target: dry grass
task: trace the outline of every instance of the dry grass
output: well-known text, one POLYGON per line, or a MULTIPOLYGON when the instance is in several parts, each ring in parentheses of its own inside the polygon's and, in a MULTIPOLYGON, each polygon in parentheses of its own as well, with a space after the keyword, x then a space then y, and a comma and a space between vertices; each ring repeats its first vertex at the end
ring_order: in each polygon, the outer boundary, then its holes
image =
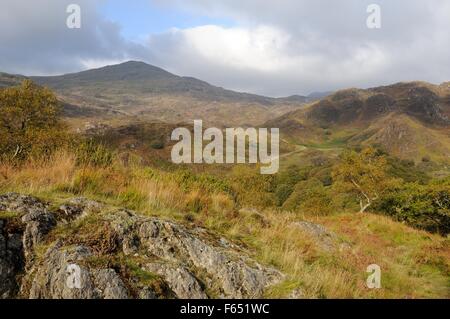
POLYGON ((35 161, 31 161, 22 167, 16 167, 6 164, 0 164, 0 187, 6 189, 11 187, 19 191, 30 193, 34 193, 39 192, 43 189, 52 188, 58 185, 66 184, 70 182, 75 172, 75 160, 74 156, 66 152, 57 152, 50 160, 44 163, 35 161))
POLYGON ((30 163, 20 169, 4 165, 0 166, 0 193, 11 191, 26 193, 54 200, 82 195, 118 206, 124 206, 148 214, 186 221, 186 215, 189 221, 218 233, 247 248, 259 262, 275 266, 287 275, 286 281, 266 292, 268 297, 287 297, 293 289, 300 289, 306 298, 450 298, 450 252, 448 239, 415 230, 384 217, 370 214, 339 214, 310 218, 314 222, 324 225, 338 235, 339 239, 349 244, 350 248, 345 250, 325 251, 312 239, 291 225, 305 217, 294 213, 271 210, 261 212, 252 209, 238 210, 230 195, 219 191, 209 191, 199 186, 188 187, 176 181, 175 173, 166 173, 140 167, 122 167, 117 165, 109 168, 76 168, 74 158, 68 153, 59 153, 46 163, 30 163), (382 290, 369 290, 365 285, 367 266, 374 263, 380 265, 382 270, 382 290))

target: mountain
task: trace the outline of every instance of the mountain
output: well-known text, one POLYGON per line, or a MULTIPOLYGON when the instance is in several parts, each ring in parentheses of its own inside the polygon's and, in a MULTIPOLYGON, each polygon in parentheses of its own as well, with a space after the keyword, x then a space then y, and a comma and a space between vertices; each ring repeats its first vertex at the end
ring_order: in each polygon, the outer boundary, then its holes
POLYGON ((112 87, 120 93, 127 92, 146 94, 188 94, 201 99, 236 101, 258 102, 262 104, 270 105, 275 103, 276 99, 245 93, 240 93, 213 86, 203 81, 190 77, 181 77, 170 73, 160 68, 142 62, 130 61, 124 63, 76 73, 59 76, 43 77, 30 77, 35 81, 40 84, 48 86, 58 91, 76 88, 90 88, 93 84, 96 89, 101 88, 109 90, 112 87))
POLYGON ((203 81, 194 78, 177 76, 162 69, 142 62, 130 61, 124 63, 76 73, 58 76, 38 77, 31 77, 31 79, 41 85, 47 86, 54 90, 66 104, 79 107, 85 109, 87 113, 103 113, 104 117, 121 115, 126 116, 137 116, 141 119, 158 120, 174 123, 202 119, 206 122, 221 125, 242 125, 259 124, 269 119, 299 108, 307 101, 306 97, 297 96, 289 98, 272 98, 252 94, 235 92, 211 85, 203 81))
MULTIPOLYGON (((163 121, 169 124, 190 123, 196 119, 202 119, 206 125, 214 125, 219 127, 257 125, 280 128, 283 136, 283 144, 290 144, 289 150, 297 150, 295 144, 329 148, 374 144, 399 157, 418 160, 425 156, 442 161, 448 161, 450 157, 450 82, 435 85, 424 82, 397 83, 392 85, 363 89, 352 88, 331 93, 327 92, 313 93, 306 97, 298 95, 282 98, 273 98, 223 89, 194 78, 177 76, 160 68, 141 62, 130 61, 124 63, 61 76, 31 77, 38 84, 50 87, 56 92, 64 107, 64 113, 73 127, 79 129, 92 122, 125 125, 130 123, 163 121)), ((0 87, 15 85, 24 80, 24 76, 0 73, 0 87)))
POLYGON ((310 100, 316 100, 324 98, 332 94, 334 92, 328 91, 324 91, 326 92, 313 92, 309 94, 308 94, 307 98, 310 100))
POLYGON ((409 82, 367 89, 349 89, 336 92, 302 109, 291 112, 269 121, 265 125, 280 128, 284 138, 294 143, 329 148, 343 146, 376 145, 399 157, 417 160, 430 156, 437 160, 449 162, 450 156, 450 82, 439 85, 435 85, 424 82, 409 82))
POLYGON ((335 123, 345 123, 370 121, 392 112, 398 113, 407 114, 423 122, 434 124, 448 124, 450 113, 450 89, 448 83, 437 86, 421 82, 413 82, 411 83, 400 83, 389 86, 374 88, 366 90, 352 89, 338 91, 327 98, 323 99, 312 108, 308 115, 313 120, 318 122, 335 123))
POLYGON ((6 88, 4 87, 14 86, 20 84, 23 79, 25 79, 26 78, 20 75, 13 75, 5 73, 0 72, 0 88, 6 88))

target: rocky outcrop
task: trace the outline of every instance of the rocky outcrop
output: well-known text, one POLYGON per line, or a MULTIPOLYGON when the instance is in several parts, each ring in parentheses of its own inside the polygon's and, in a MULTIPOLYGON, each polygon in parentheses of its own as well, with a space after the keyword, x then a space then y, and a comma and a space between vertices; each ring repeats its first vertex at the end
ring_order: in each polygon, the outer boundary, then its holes
POLYGON ((444 114, 440 104, 441 99, 438 95, 429 89, 425 87, 416 87, 409 90, 408 93, 406 111, 407 113, 415 116, 422 120, 433 123, 448 124, 450 123, 449 119, 444 114))
POLYGON ((307 236, 311 237, 318 247, 322 250, 328 252, 333 252, 339 250, 343 250, 351 248, 349 244, 341 241, 338 236, 321 225, 304 221, 300 221, 302 222, 297 222, 292 225, 294 227, 305 233, 307 236))
POLYGON ((186 286, 193 287, 194 295, 204 296, 197 291, 195 282, 181 267, 200 269, 203 276, 219 289, 220 297, 240 298, 260 297, 266 287, 279 281, 282 276, 278 271, 264 267, 246 258, 242 251, 223 247, 223 239, 218 238, 211 240, 203 229, 188 230, 187 228, 175 223, 155 218, 146 218, 140 217, 129 211, 119 211, 108 216, 112 223, 113 228, 119 236, 124 254, 129 255, 143 249, 148 253, 173 264, 178 265, 174 270, 169 268, 164 271, 159 270, 158 273, 169 279, 169 286, 172 281, 170 277, 183 275, 189 282, 186 286))
POLYGON ((13 298, 17 293, 19 289, 18 278, 17 278, 22 271, 24 266, 24 259, 22 245, 22 237, 20 231, 9 229, 6 221, 0 219, 0 299, 13 298))
POLYGON ((26 226, 25 231, 23 235, 23 245, 26 258, 27 257, 32 255, 34 251, 34 247, 42 242, 45 237, 56 224, 55 216, 51 213, 49 213, 44 209, 38 209, 30 212, 22 217, 22 221, 26 226))
POLYGON ((90 213, 100 212, 104 205, 95 201, 90 200, 82 197, 78 197, 70 200, 67 203, 60 206, 58 212, 58 216, 60 221, 65 223, 69 223, 79 218, 86 217, 90 213))
POLYGON ((83 198, 71 199, 54 210, 49 209, 59 205, 50 205, 32 197, 15 194, 0 196, 0 209, 17 213, 10 218, 0 219, 0 296, 5 299, 20 296, 35 299, 83 299, 170 298, 201 299, 214 297, 225 298, 254 298, 262 296, 266 288, 281 281, 284 277, 279 271, 259 264, 251 259, 248 252, 227 240, 204 229, 192 227, 154 217, 146 217, 132 211, 114 208, 83 198), (18 224, 17 231, 6 230, 8 224, 18 224))

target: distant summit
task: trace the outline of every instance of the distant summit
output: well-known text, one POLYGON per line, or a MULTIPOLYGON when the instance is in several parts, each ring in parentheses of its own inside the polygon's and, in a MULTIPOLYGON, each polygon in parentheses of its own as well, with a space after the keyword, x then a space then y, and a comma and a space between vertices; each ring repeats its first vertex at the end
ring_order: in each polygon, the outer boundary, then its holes
MULTIPOLYGON (((62 90, 78 88, 87 88, 94 90, 114 89, 117 93, 126 92, 141 93, 146 94, 150 93, 159 94, 183 94, 192 96, 201 99, 220 101, 247 102, 253 102, 268 105, 274 105, 278 99, 253 94, 236 92, 211 85, 208 83, 192 77, 183 77, 175 75, 158 67, 137 61, 129 61, 120 64, 107 66, 100 68, 69 74, 58 76, 44 76, 30 77, 39 84, 48 86, 55 90, 62 90)), ((296 99, 292 102, 304 102, 306 98, 301 96, 301 99, 296 99)))
MULTIPOLYGON (((96 118, 93 120, 110 119, 117 116, 134 117, 140 120, 158 120, 170 123, 190 122, 195 119, 200 119, 218 126, 257 125, 286 113, 300 108, 309 101, 306 97, 298 96, 287 98, 275 98, 246 93, 237 92, 212 85, 204 81, 191 77, 184 77, 173 74, 161 68, 138 61, 130 61, 119 64, 107 66, 80 72, 56 76, 35 76, 29 77, 36 83, 50 88, 56 92, 64 107, 64 114, 69 117, 96 118)), ((26 77, 0 73, 0 87, 6 87, 19 84, 26 77)))

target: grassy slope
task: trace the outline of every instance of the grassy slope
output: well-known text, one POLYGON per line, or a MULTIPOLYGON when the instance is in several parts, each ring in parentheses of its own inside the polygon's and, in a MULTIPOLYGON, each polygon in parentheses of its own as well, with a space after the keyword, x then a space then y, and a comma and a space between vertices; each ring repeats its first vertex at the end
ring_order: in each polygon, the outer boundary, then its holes
POLYGON ((450 255, 449 240, 438 236, 415 230, 381 216, 369 214, 335 214, 318 218, 314 218, 292 213, 269 210, 259 213, 252 210, 239 210, 236 204, 220 183, 212 179, 190 179, 178 172, 166 173, 148 168, 115 166, 107 169, 91 168, 77 168, 72 157, 66 154, 59 154, 53 161, 45 165, 31 164, 19 171, 9 166, 0 166, 0 193, 12 191, 30 194, 57 202, 80 195, 104 201, 112 205, 123 206, 140 211, 144 214, 159 216, 205 227, 247 247, 261 263, 274 265, 288 275, 286 281, 266 292, 268 297, 284 297, 294 289, 300 288, 306 297, 317 298, 399 298, 450 297, 450 255), (320 249, 315 242, 293 227, 292 223, 303 219, 320 223, 337 233, 341 241, 349 244, 351 248, 343 251, 327 252, 320 249), (365 289, 366 267, 374 262, 382 267, 382 290, 365 289))

